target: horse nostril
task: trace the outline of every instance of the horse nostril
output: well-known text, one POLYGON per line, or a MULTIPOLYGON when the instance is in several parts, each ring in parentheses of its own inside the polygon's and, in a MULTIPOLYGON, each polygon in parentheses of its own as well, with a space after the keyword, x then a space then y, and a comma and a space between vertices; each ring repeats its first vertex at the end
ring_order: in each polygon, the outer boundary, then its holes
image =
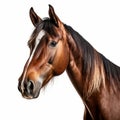
POLYGON ((28 84, 28 88, 32 90, 33 90, 33 88, 34 86, 32 81, 29 81, 28 84))
POLYGON ((27 93, 28 94, 32 94, 33 92, 34 87, 34 83, 30 80, 25 84, 25 90, 27 93))

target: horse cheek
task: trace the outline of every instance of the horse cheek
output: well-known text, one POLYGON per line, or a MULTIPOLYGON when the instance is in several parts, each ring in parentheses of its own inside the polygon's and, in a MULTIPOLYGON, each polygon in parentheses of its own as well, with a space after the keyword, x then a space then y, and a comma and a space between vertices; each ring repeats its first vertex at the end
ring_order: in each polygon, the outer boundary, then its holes
POLYGON ((63 73, 67 67, 69 59, 67 47, 63 47, 62 42, 61 45, 60 45, 58 50, 57 51, 54 61, 53 65, 54 69, 55 75, 59 75, 63 73))

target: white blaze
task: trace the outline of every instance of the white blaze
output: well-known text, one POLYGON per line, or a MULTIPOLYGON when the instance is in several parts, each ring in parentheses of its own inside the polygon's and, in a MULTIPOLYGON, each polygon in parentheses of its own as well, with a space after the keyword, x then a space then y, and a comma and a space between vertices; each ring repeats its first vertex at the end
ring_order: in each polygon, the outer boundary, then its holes
POLYGON ((37 47, 40 42, 42 38, 45 34, 45 31, 41 30, 37 37, 35 42, 35 46, 30 57, 29 56, 29 60, 27 66, 28 67, 33 57, 37 47))
POLYGON ((21 84, 21 85, 23 89, 23 85, 26 74, 28 67, 32 59, 37 48, 41 40, 45 34, 45 31, 43 30, 41 30, 36 38, 35 42, 35 46, 30 57, 29 58, 29 59, 24 72, 23 77, 21 84))

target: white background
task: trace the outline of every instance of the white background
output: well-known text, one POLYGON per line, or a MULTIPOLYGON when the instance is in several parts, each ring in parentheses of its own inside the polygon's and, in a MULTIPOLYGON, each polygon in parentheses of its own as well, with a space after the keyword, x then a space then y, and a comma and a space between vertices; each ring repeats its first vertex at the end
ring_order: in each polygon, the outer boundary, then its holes
POLYGON ((42 18, 48 16, 48 3, 54 6, 56 12, 61 20, 65 23, 72 26, 78 32, 88 41, 101 53, 103 54, 113 62, 120 66, 120 43, 119 45, 120 37, 120 5, 119 0, 84 0, 38 0, 2 0, 0 3, 0 120, 61 120, 82 120, 84 107, 80 98, 70 81, 65 73, 58 77, 54 78, 53 82, 48 85, 45 90, 41 91, 40 97, 34 100, 29 100, 23 99, 17 89, 18 79, 22 71, 24 65, 29 55, 29 50, 27 46, 27 42, 34 28, 29 18, 29 10, 32 5, 35 10, 42 18))

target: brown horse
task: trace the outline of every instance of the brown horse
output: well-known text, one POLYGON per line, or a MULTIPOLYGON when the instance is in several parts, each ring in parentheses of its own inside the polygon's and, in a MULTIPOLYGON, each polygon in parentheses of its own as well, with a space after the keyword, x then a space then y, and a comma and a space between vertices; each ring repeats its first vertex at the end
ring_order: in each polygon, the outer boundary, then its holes
POLYGON ((56 14, 52 6, 49 4, 49 18, 41 19, 34 11, 32 7, 30 10, 30 17, 33 24, 35 28, 29 41, 28 40, 28 45, 30 49, 30 56, 27 61, 24 68, 22 75, 19 79, 19 83, 18 88, 21 93, 23 97, 30 99, 38 97, 41 88, 42 88, 55 76, 62 74, 66 70, 71 81, 76 89, 78 93, 81 97, 85 106, 84 120, 120 120, 120 68, 111 62, 93 48, 79 33, 74 30, 69 26, 65 24, 63 24, 56 14))

